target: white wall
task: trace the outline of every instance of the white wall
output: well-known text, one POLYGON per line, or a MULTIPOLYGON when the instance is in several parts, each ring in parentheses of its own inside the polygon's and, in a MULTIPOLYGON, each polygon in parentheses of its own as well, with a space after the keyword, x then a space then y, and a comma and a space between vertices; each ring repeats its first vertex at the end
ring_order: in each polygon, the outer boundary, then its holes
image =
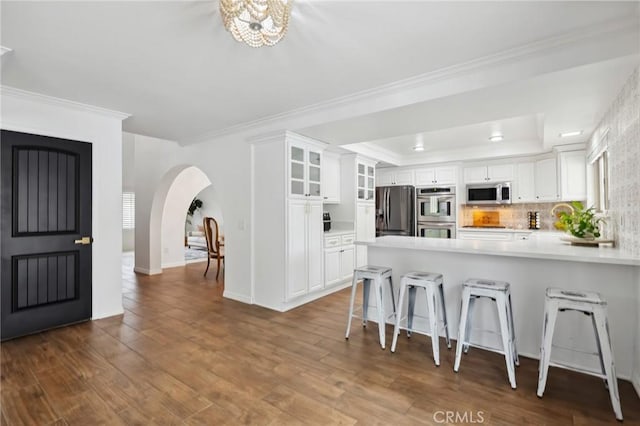
POLYGON ((194 197, 205 187, 210 186, 211 182, 203 172, 196 167, 191 166, 184 169, 175 177, 171 186, 168 190, 162 213, 161 224, 161 233, 162 237, 161 244, 162 249, 161 258, 161 267, 166 268, 170 267, 181 266, 185 264, 184 238, 185 234, 185 219, 189 205, 194 197))
MULTIPOLYGON (((636 68, 605 114, 591 138, 587 152, 597 152, 603 142, 601 136, 608 130, 607 142, 608 146, 610 177, 609 184, 610 206, 606 230, 607 234, 615 239, 619 248, 635 256, 640 256, 640 177, 640 122, 640 66, 636 68)), ((632 380, 638 394, 640 395, 640 327, 636 327, 635 344, 634 369, 632 380)), ((635 312, 629 312, 629 315, 635 315, 636 323, 640 324, 640 275, 637 279, 638 288, 635 312)))
MULTIPOLYGON (((122 138, 122 188, 123 192, 135 192, 135 135, 124 132, 122 138)), ((135 246, 135 229, 122 229, 122 250, 125 252, 133 251, 135 246)))
POLYGON ((122 121, 127 115, 98 108, 2 87, 1 91, 2 105, 0 127, 10 130, 76 140, 93 143, 92 180, 92 232, 94 240, 92 247, 93 264, 92 273, 92 317, 96 319, 123 313, 122 300, 121 266, 122 234, 121 198, 122 186, 122 121))
POLYGON ((225 297, 251 303, 251 235, 250 231, 251 203, 251 163, 250 146, 241 139, 235 138, 228 138, 221 142, 208 142, 182 147, 174 142, 136 135, 135 140, 135 152, 136 164, 135 169, 136 205, 136 246, 135 263, 137 272, 150 273, 161 273, 160 261, 153 258, 152 247, 159 248, 159 237, 151 231, 151 211, 155 192, 162 181, 163 176, 175 167, 181 165, 192 165, 198 167, 207 175, 216 191, 221 208, 221 214, 225 219, 225 297))
POLYGON ((135 235, 135 271, 147 274, 156 274, 161 273, 160 240, 159 228, 152 233, 150 229, 150 215, 154 196, 163 176, 173 167, 181 163, 182 150, 179 145, 174 142, 139 135, 135 135, 135 182, 136 204, 135 220, 136 224, 135 235), (151 247, 154 243, 158 255, 153 257, 151 247))

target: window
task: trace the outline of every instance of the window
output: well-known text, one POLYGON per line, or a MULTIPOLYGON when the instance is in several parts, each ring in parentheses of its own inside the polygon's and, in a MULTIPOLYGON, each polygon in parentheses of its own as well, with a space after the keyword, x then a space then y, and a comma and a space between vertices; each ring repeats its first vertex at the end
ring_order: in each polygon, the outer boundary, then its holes
POLYGON ((608 188, 609 182, 608 151, 605 150, 597 157, 593 164, 594 186, 594 199, 596 211, 601 212, 606 212, 609 208, 609 192, 608 188))
POLYGON ((609 208, 609 177, 610 175, 609 166, 608 141, 609 131, 607 127, 601 134, 597 143, 589 156, 588 179, 588 205, 594 207, 597 212, 606 215, 609 208))
POLYGON ((135 192, 122 192, 122 205, 123 229, 135 229, 135 192))

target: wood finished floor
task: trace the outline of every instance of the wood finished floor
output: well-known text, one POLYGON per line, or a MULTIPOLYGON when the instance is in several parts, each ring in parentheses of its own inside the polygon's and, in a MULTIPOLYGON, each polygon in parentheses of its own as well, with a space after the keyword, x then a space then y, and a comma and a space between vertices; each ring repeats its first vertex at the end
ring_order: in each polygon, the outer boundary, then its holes
MULTIPOLYGON (((478 423, 481 415, 484 424, 501 425, 541 424, 580 425, 616 423, 602 380, 552 368, 544 398, 536 398, 537 361, 523 358, 517 372, 518 390, 510 390, 501 356, 472 348, 463 360, 459 375, 452 371, 454 350, 446 351, 443 341, 442 366, 435 367, 431 358, 431 346, 425 337, 416 335, 410 340, 401 335, 395 355, 379 348, 375 323, 366 329, 354 325, 349 342, 344 339, 348 289, 286 313, 279 313, 221 298, 223 281, 215 282, 215 270, 203 278, 204 263, 196 263, 152 277, 134 275, 129 260, 123 266, 125 315, 71 326, 3 343, 1 347, 1 425, 268 424, 361 424, 368 425, 441 424, 445 411, 455 411, 478 423)), ((628 381, 619 382, 626 425, 640 424, 640 401, 628 381)))

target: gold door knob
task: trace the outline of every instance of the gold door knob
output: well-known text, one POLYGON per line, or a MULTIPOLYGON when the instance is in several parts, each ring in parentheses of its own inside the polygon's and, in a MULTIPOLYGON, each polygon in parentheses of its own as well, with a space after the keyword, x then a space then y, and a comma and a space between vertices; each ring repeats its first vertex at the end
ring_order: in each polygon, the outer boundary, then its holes
POLYGON ((92 237, 90 237, 86 236, 88 237, 83 237, 80 239, 75 240, 74 243, 80 245, 87 245, 91 244, 93 240, 92 237))

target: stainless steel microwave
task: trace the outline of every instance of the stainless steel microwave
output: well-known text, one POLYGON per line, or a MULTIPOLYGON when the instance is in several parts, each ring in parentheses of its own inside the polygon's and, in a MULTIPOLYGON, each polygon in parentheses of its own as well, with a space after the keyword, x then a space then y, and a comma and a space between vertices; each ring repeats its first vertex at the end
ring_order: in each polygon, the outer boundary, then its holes
POLYGON ((512 204, 512 199, 511 182, 500 182, 502 183, 480 184, 466 185, 466 204, 487 205, 493 205, 512 204))

